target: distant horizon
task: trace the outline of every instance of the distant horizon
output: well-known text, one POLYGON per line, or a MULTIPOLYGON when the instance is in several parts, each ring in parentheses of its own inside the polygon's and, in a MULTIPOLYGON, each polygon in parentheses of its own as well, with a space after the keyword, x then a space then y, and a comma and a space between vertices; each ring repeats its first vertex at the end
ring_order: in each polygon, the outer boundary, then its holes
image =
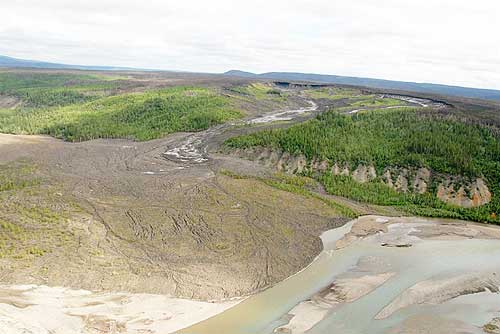
POLYGON ((437 83, 445 85, 500 90, 500 35, 494 32, 500 30, 500 2, 492 0, 438 0, 403 1, 397 0, 362 0, 354 2, 333 2, 329 0, 316 0, 312 3, 304 0, 290 1, 285 0, 241 2, 226 0, 203 1, 197 0, 152 0, 146 5, 135 0, 89 0, 82 2, 24 0, 2 3, 0 35, 0 54, 9 54, 15 58, 38 59, 54 63, 99 65, 105 62, 108 66, 206 73, 221 73, 233 68, 260 74, 270 71, 304 73, 333 73, 340 76, 375 78, 406 82, 437 83))
MULTIPOLYGON (((469 86, 451 85, 438 82, 429 82, 407 81, 397 80, 388 78, 384 78, 360 76, 354 76, 340 75, 333 73, 312 73, 308 72, 282 71, 277 71, 255 72, 234 68, 229 69, 222 72, 201 72, 186 70, 161 69, 132 67, 126 67, 103 64, 90 64, 64 63, 60 63, 42 59, 33 59, 21 58, 4 54, 0 54, 0 57, 8 58, 19 61, 39 63, 45 63, 54 65, 67 66, 74 70, 87 70, 83 68, 91 68, 89 70, 93 70, 128 71, 139 71, 162 72, 190 73, 195 74, 204 74, 223 75, 232 71, 252 74, 253 75, 263 75, 271 73, 296 74, 327 76, 331 76, 362 79, 386 81, 428 85, 446 86, 470 89, 485 90, 496 91, 500 92, 500 89, 469 86)), ((32 68, 49 69, 51 68, 37 67, 32 68)), ((1 62, 0 64, 0 68, 2 68, 1 62)), ((65 68, 58 68, 62 70, 65 68)))

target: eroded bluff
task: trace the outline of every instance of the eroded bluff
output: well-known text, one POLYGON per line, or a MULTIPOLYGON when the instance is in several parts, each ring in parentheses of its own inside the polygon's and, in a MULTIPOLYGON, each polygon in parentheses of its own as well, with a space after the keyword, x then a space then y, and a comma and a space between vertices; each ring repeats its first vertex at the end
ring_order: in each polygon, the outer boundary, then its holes
POLYGON ((481 206, 490 202, 493 197, 485 179, 480 177, 473 178, 457 175, 447 175, 435 172, 427 168, 388 166, 381 172, 377 172, 376 168, 372 165, 365 165, 351 166, 347 163, 337 162, 333 164, 326 160, 314 159, 310 161, 303 155, 290 155, 289 153, 267 148, 257 147, 256 148, 240 149, 232 150, 231 154, 244 158, 257 161, 267 166, 275 168, 279 171, 291 174, 297 174, 309 172, 318 173, 330 173, 334 175, 349 176, 359 183, 365 183, 375 180, 379 180, 391 188, 403 193, 411 192, 420 194, 429 193, 435 194, 437 198, 446 203, 465 208, 472 208, 481 206))

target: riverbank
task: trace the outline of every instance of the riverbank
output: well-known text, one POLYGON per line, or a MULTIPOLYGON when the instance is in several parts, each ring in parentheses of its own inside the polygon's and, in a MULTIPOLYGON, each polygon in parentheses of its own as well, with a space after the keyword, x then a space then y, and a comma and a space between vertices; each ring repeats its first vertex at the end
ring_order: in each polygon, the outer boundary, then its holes
POLYGON ((238 300, 216 303, 183 300, 161 295, 121 293, 95 293, 91 291, 30 285, 31 286, 0 286, 0 332, 4 334, 17 334, 21 333, 38 334, 66 334, 97 333, 116 334, 120 333, 139 334, 170 333, 213 316, 237 304, 238 300))
POLYGON ((288 313, 290 321, 274 331, 280 333, 327 333, 335 328, 345 333, 362 333, 370 327, 372 333, 450 333, 454 332, 469 333, 482 333, 482 326, 499 315, 500 298, 498 294, 500 285, 500 266, 493 261, 489 262, 479 255, 489 251, 499 254, 500 246, 500 229, 495 227, 457 221, 367 216, 356 220, 351 231, 334 244, 336 250, 346 249, 346 254, 358 249, 364 249, 356 265, 336 277, 331 284, 296 306, 288 313), (395 298, 384 298, 379 292, 384 290, 395 298), (465 259, 454 258, 453 251, 458 255, 465 253, 465 259), (361 324, 349 320, 360 319, 361 324), (463 318, 464 311, 469 315, 463 318), (430 255, 427 259, 422 254, 430 255), (349 310, 355 314, 348 315, 349 310))
POLYGON ((500 304, 499 287, 500 267, 497 260, 500 255, 500 228, 459 221, 373 216, 366 216, 355 220, 342 227, 323 234, 324 250, 316 260, 304 270, 269 289, 212 318, 181 331, 187 334, 214 334, 219 331, 231 333, 353 333, 454 333, 458 331, 465 333, 482 333, 482 327, 499 315, 500 304))

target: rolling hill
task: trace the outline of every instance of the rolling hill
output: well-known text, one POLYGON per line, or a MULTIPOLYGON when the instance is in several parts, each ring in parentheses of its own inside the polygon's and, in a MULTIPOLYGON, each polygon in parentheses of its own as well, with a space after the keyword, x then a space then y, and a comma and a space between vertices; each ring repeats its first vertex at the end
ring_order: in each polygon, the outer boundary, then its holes
MULTIPOLYGON (((222 75, 229 76, 247 78, 293 81, 304 81, 369 87, 371 88, 396 90, 452 96, 500 101, 500 90, 472 88, 428 83, 407 82, 368 78, 331 75, 288 72, 271 72, 259 74, 237 70, 231 70, 222 75)), ((20 59, 7 56, 0 55, 0 67, 13 68, 63 69, 107 71, 155 71, 153 70, 123 67, 103 66, 94 66, 63 64, 31 60, 20 59)))
POLYGON ((236 70, 232 70, 223 74, 230 76, 235 76, 247 78, 254 78, 293 81, 311 81, 321 83, 327 83, 369 87, 372 88, 397 90, 444 95, 500 101, 500 91, 496 90, 472 88, 426 83, 407 82, 355 77, 331 75, 284 72, 271 72, 258 74, 236 70))
POLYGON ((11 57, 5 56, 0 55, 0 67, 15 68, 27 68, 50 69, 65 69, 88 70, 117 71, 118 70, 135 70, 137 69, 123 67, 103 66, 93 66, 75 65, 63 64, 31 60, 20 59, 11 57))

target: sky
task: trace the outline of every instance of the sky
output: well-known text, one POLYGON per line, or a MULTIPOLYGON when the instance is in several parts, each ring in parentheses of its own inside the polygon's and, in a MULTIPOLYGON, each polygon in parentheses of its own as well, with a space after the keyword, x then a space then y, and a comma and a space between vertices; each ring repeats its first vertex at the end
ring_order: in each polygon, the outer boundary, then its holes
POLYGON ((354 76, 406 81, 438 83, 483 88, 500 89, 500 1, 496 0, 284 0, 253 0, 249 1, 225 0, 202 1, 198 0, 0 0, 0 54, 14 57, 71 64, 121 66, 197 72, 224 72, 232 68, 259 73, 273 71, 303 72, 354 76))

